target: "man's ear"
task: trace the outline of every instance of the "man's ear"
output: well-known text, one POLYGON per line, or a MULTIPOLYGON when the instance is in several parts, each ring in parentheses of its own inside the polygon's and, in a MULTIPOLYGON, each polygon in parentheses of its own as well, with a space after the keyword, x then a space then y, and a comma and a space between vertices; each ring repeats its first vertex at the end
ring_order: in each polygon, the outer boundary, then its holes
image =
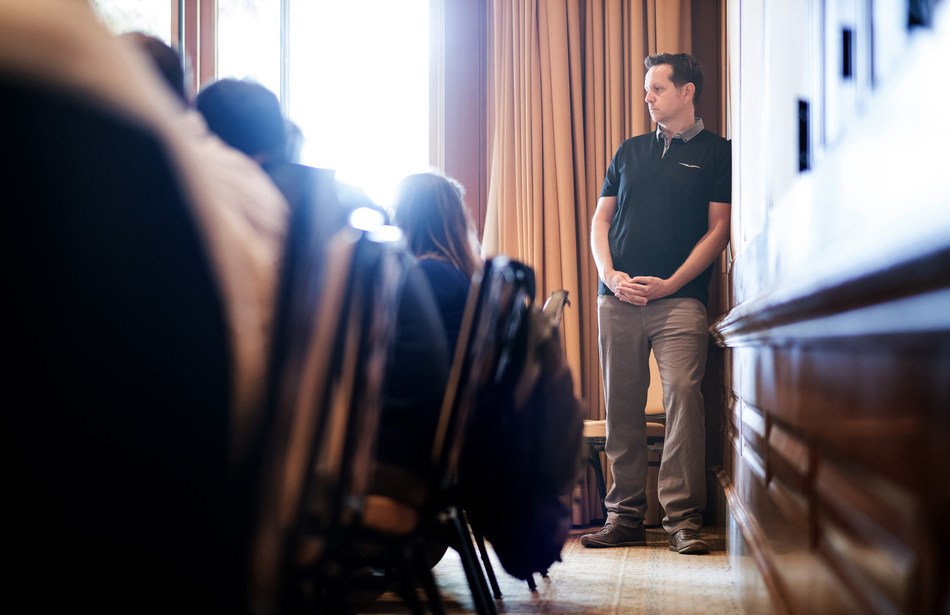
POLYGON ((682 93, 687 100, 691 101, 693 100, 693 96, 695 92, 695 85, 691 82, 689 82, 684 85, 682 89, 682 93))

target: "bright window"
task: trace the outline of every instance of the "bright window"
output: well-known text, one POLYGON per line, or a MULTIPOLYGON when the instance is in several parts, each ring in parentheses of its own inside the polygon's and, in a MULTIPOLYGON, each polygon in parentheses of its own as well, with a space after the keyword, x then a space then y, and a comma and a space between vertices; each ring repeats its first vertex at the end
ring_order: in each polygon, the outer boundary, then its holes
POLYGON ((347 0, 291 0, 290 5, 288 115, 301 130, 305 139, 300 162, 313 166, 336 169, 338 180, 363 188, 372 199, 384 207, 389 207, 397 183, 407 174, 427 170, 429 162, 429 0, 347 0))
POLYGON ((140 31, 157 37, 170 44, 172 40, 172 3, 167 0, 140 0, 132 2, 128 0, 92 0, 91 4, 101 19, 113 33, 118 34, 133 31, 140 31))
POLYGON ((280 40, 281 2, 277 0, 217 0, 217 78, 234 78, 257 81, 279 96, 281 72, 280 62, 281 52, 280 40))
POLYGON ((335 170, 339 180, 362 188, 378 205, 389 206, 397 183, 407 174, 429 170, 430 4, 439 0, 183 0, 92 0, 94 6, 113 31, 143 30, 171 43, 174 7, 183 12, 186 47, 201 82, 228 77, 258 81, 281 98, 286 114, 304 134, 301 163, 335 170), (214 45, 209 42, 200 25, 213 14, 216 24, 214 45), (281 23, 289 26, 281 37, 281 23))

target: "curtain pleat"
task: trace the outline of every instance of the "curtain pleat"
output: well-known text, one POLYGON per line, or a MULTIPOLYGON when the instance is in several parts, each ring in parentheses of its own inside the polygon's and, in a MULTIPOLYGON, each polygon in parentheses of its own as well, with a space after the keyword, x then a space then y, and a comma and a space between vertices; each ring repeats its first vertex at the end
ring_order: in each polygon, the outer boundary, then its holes
MULTIPOLYGON (((504 253, 531 266, 537 274, 539 302, 555 290, 568 289, 571 305, 564 313, 562 328, 565 352, 575 380, 575 390, 585 403, 588 418, 604 418, 598 354, 596 300, 598 281, 589 246, 590 223, 608 163, 622 140, 651 129, 643 98, 644 56, 657 51, 690 52, 689 0, 489 0, 491 23, 489 91, 494 93, 488 123, 492 128, 490 174, 483 245, 486 257, 504 253)), ((574 511, 574 524, 584 524, 600 515, 600 501, 591 478, 581 489, 574 511)))

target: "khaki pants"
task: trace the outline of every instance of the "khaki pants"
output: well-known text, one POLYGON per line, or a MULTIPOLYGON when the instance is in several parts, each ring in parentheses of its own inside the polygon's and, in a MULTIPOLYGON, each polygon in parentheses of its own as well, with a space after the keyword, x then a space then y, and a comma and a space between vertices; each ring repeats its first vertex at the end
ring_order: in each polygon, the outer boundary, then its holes
POLYGON ((705 307, 698 300, 686 298, 661 299, 643 306, 627 304, 610 295, 600 295, 598 301, 599 347, 605 394, 607 439, 605 452, 611 464, 614 482, 605 499, 607 522, 632 527, 642 526, 647 507, 646 488, 648 470, 644 413, 650 381, 649 352, 654 351, 663 389, 663 404, 667 415, 666 432, 658 480, 658 497, 666 513, 662 525, 671 534, 682 529, 701 529, 705 499, 705 415, 701 387, 705 366, 708 338, 705 307))

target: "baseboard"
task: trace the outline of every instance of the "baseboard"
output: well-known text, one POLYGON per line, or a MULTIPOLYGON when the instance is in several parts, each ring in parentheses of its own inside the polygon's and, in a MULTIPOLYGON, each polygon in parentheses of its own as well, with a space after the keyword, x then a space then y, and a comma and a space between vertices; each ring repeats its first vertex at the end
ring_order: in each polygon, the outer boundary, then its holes
POLYGON ((727 517, 725 532, 732 570, 744 609, 746 613, 785 615, 791 614, 781 583, 775 571, 774 559, 759 525, 740 498, 731 479, 721 468, 716 474, 717 482, 724 501, 724 513, 727 517))

